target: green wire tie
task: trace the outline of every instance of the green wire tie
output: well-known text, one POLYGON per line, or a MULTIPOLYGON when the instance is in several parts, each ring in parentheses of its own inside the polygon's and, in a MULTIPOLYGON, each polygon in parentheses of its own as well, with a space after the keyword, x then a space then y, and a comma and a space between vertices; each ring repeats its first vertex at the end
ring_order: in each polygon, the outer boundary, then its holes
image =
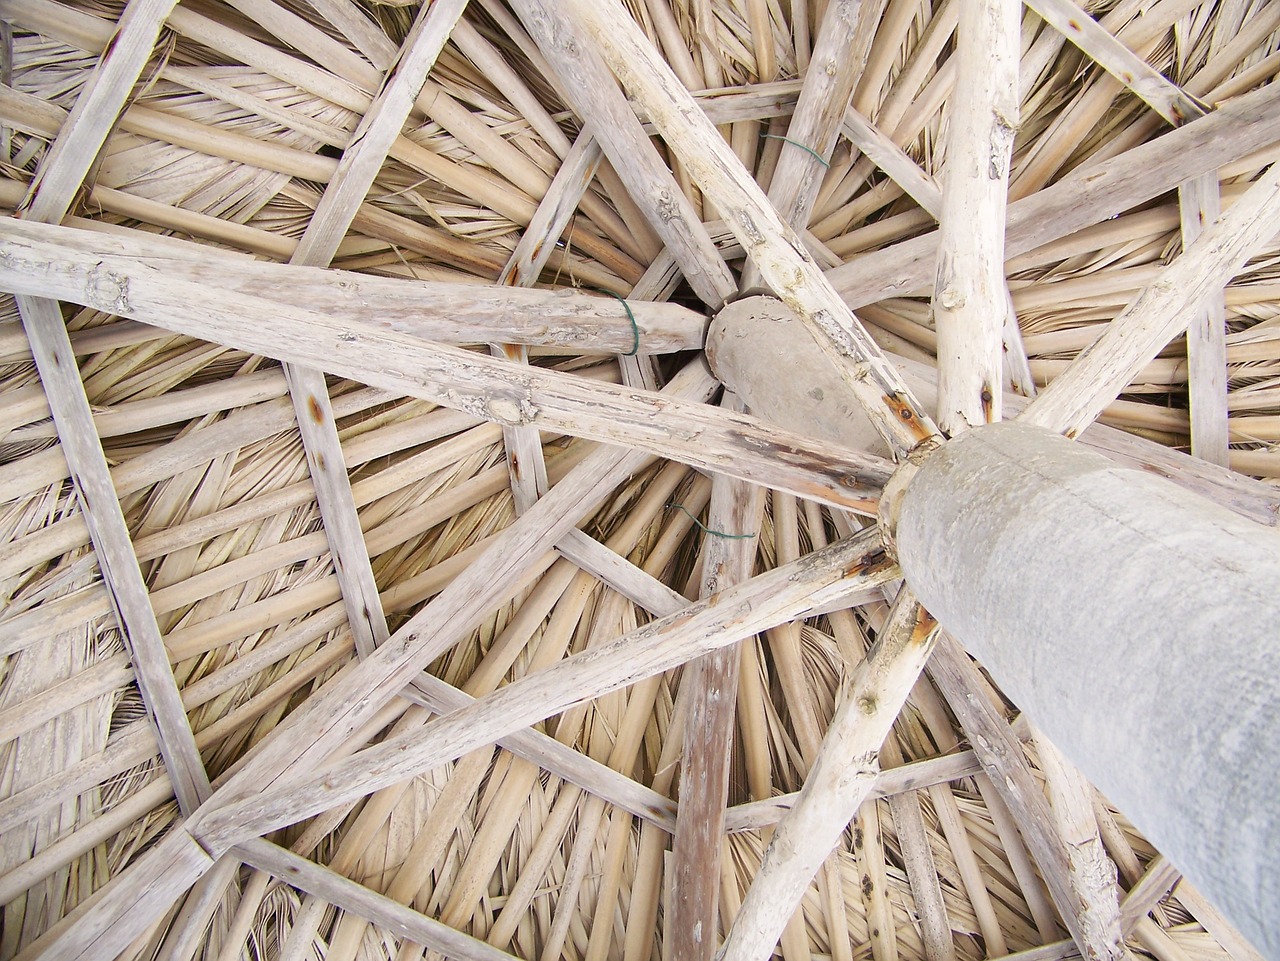
POLYGON ((707 534, 716 536, 727 539, 747 539, 756 537, 755 533, 739 534, 732 534, 708 528, 682 504, 672 503, 667 505, 668 509, 678 510, 685 514, 700 529, 707 534))
POLYGON ((620 356, 632 357, 637 355, 640 347, 640 332, 636 318, 627 300, 615 292, 602 288, 590 288, 596 291, 613 297, 622 303, 631 324, 634 340, 632 349, 620 356))
POLYGON ((782 135, 763 133, 761 137, 767 139, 776 139, 792 145, 804 150, 810 154, 825 168, 829 169, 830 164, 824 157, 811 147, 805 144, 782 135))

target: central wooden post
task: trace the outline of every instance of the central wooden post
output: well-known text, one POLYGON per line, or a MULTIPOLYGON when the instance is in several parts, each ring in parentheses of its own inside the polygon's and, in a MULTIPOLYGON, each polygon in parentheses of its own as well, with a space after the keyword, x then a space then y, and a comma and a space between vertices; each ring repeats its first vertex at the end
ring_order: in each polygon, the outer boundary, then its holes
MULTIPOLYGON (((1150 473, 1127 469, 1045 428, 1008 422, 975 428, 951 440, 895 476, 882 503, 882 523, 907 583, 925 607, 979 660, 1036 725, 1267 955, 1280 957, 1280 765, 1280 535, 1150 473)), ((873 442, 850 399, 828 389, 835 383, 820 355, 797 344, 805 329, 786 318, 786 308, 759 298, 729 306, 712 326, 707 352, 719 375, 761 415, 850 447, 873 442)))

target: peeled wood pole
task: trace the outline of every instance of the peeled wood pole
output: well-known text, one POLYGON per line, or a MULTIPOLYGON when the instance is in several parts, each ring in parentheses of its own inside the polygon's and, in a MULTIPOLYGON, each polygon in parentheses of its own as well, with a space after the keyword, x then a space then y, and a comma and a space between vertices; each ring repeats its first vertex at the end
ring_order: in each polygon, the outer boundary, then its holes
POLYGON ((1267 956, 1280 956, 1280 870, 1274 860, 1280 845, 1280 759, 1272 748, 1280 737, 1280 651, 1272 641, 1280 621, 1274 586, 1280 579, 1280 536, 1152 475, 1127 470, 1042 428, 1003 423, 969 431, 929 456, 893 508, 899 565, 923 603, 977 656, 1016 703, 1267 956))
MULTIPOLYGON (((972 650, 1034 722, 1265 952, 1278 946, 1261 938, 1280 893, 1280 871, 1268 870, 1268 853, 1280 848, 1280 806, 1269 795, 1280 773, 1266 746, 1277 733, 1280 696, 1268 689, 1280 658, 1264 641, 1280 619, 1280 607, 1268 591, 1280 569, 1280 538, 1274 532, 1148 472, 1131 470, 1041 428, 1016 427, 1048 445, 1052 458, 1022 448, 996 458, 969 435, 987 439, 1014 428, 998 424, 969 431, 926 459, 896 513, 899 564, 921 603, 972 650), (936 473, 960 444, 967 473, 936 480, 936 473), (1086 479, 1069 488, 1052 466, 1062 461, 1086 479)), ((808 423, 810 432, 855 447, 876 439, 822 353, 794 335, 800 321, 770 298, 750 298, 723 310, 708 333, 708 356, 717 374, 761 413, 777 423, 808 423), (772 337, 789 335, 791 377, 779 379, 768 359, 777 355, 772 337)), ((912 383, 927 400, 927 383, 912 383)))

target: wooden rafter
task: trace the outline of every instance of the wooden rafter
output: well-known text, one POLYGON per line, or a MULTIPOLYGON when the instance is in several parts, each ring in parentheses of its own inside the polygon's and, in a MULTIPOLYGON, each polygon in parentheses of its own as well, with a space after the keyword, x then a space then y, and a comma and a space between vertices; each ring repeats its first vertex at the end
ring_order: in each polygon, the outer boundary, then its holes
MULTIPOLYGON (((686 668, 680 688, 685 720, 676 831, 672 846, 672 899, 666 937, 671 955, 696 961, 710 961, 719 934, 718 909, 721 857, 740 664, 740 649, 733 645, 700 657, 686 668)), ((719 475, 713 478, 707 525, 703 548, 702 599, 749 579, 755 562, 763 513, 763 490, 719 475)), ((732 395, 726 395, 725 406, 740 406, 732 395)))
POLYGON ((265 329, 255 320, 263 311, 259 300, 226 291, 216 302, 202 298, 202 287, 151 275, 126 258, 80 262, 100 280, 88 281, 82 269, 52 251, 10 239, 2 226, 3 247, 12 255, 0 268, 0 287, 90 301, 94 306, 196 336, 418 396, 504 424, 530 424, 633 447, 868 513, 888 472, 883 459, 813 444, 751 418, 672 398, 661 400, 640 392, 598 384, 538 368, 519 368, 497 359, 277 304, 272 306, 273 328, 265 329))
MULTIPOLYGON (((20 296, 18 306, 49 403, 112 606, 130 649, 139 690, 156 727, 159 749, 183 811, 193 811, 210 793, 209 781, 186 715, 111 478, 58 302, 20 296)), ((25 215, 35 222, 58 223, 66 214, 151 53, 162 25, 173 4, 170 0, 136 0, 126 8, 115 43, 106 52, 77 101, 39 171, 25 215)))
MULTIPOLYGON (((1280 88, 1269 85, 1230 100, 1211 113, 1115 157, 1075 170, 1034 194, 1008 204, 1005 257, 1015 257, 1132 208, 1232 160, 1277 142, 1276 118, 1280 116, 1280 88)), ((854 308, 929 287, 940 235, 934 232, 867 254, 827 273, 835 289, 854 308)))
POLYGON ((1022 414, 1019 418, 1075 437, 1124 389, 1135 373, 1189 324, 1188 308, 1194 311, 1244 265, 1254 251, 1275 234, 1275 217, 1280 208, 1280 164, 1275 164, 1227 211, 1162 272, 1159 280, 1144 290, 1088 349, 1083 352, 1022 414))

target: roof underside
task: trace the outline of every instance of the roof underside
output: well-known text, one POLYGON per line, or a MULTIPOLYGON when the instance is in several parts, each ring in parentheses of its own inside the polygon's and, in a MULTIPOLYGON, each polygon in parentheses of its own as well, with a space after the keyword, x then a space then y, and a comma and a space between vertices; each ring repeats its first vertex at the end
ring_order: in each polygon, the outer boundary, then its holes
POLYGON ((1276 200, 1237 202, 1280 154, 1280 3, 1121 0, 1082 7, 1057 0, 470 0, 183 0, 0 0, 0 208, 0 342, 0 957, 197 960, 708 959, 731 930, 743 946, 735 957, 958 961, 1004 957, 1254 961, 1257 952, 1042 738, 944 632, 927 667, 895 652, 895 637, 925 623, 881 549, 875 505, 896 458, 940 429, 902 384, 899 367, 943 371, 941 430, 951 434, 1005 404, 1010 413, 1053 382, 1070 411, 1041 420, 1104 450, 1273 524, 1280 496, 1280 248, 1276 200), (722 391, 701 356, 708 317, 755 288, 777 291, 844 359, 885 442, 877 455, 767 425, 722 391), (857 814, 761 859, 816 762, 880 753, 853 787, 808 786, 815 809, 857 814), (1123 357, 1124 381, 1101 384, 1074 358, 1105 329, 1158 331, 1159 346, 1123 357), (897 665, 872 702, 893 706, 881 728, 843 724, 841 699, 867 681, 867 651, 897 665), (1255 205, 1235 263, 1225 267, 1192 244, 1218 215, 1255 205), (1168 276, 1209 298, 1154 317, 1137 297, 1168 276), (977 333, 939 350, 968 298, 977 333), (806 858, 822 866, 791 885, 780 879, 806 858))

